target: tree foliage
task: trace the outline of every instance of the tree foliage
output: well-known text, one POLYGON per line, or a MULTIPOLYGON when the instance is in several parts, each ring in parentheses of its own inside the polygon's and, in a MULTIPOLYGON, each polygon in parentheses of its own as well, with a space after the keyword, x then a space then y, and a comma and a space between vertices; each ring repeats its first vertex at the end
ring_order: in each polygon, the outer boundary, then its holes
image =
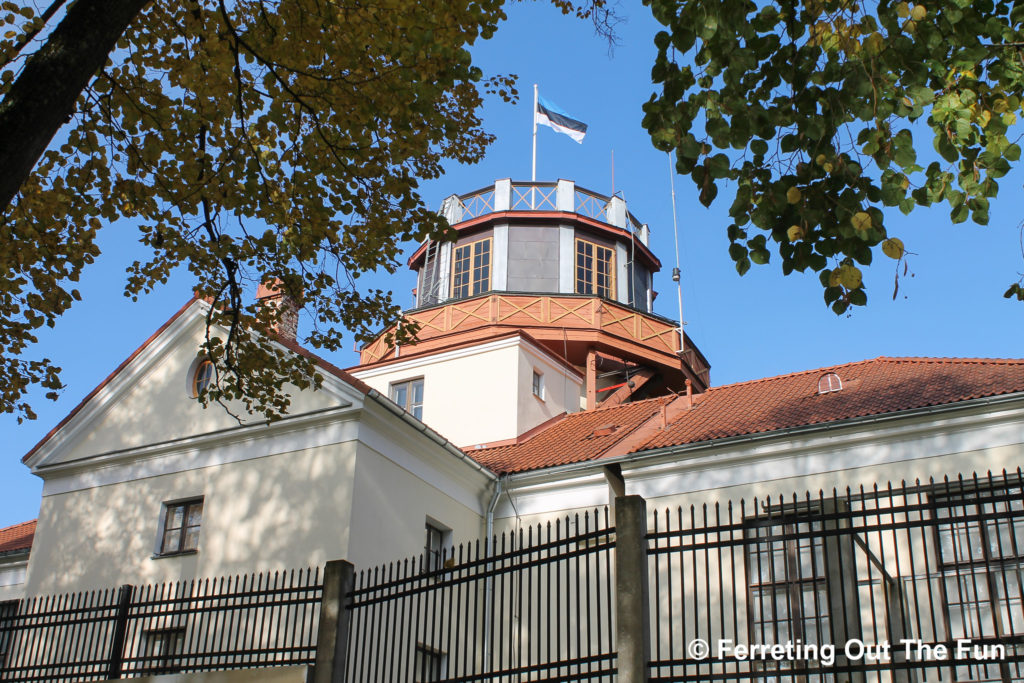
MULTIPOLYGON (((265 333, 279 323, 280 308, 258 306, 252 294, 257 283, 278 280, 285 294, 306 310, 314 325, 307 342, 330 351, 340 347, 342 327, 364 339, 399 313, 388 292, 358 286, 362 272, 395 269, 402 240, 446 235, 447 223, 427 208, 417 189, 421 180, 439 176, 445 159, 468 163, 480 159, 491 137, 482 130, 478 113, 485 92, 515 98, 512 76, 485 77, 469 58, 468 46, 492 33, 504 15, 499 0, 334 0, 186 0, 150 3, 125 30, 109 60, 79 96, 64 139, 45 152, 10 204, 0 211, 0 410, 34 416, 24 394, 36 382, 54 394, 60 388, 59 369, 48 359, 29 359, 25 352, 41 326, 51 326, 80 295, 73 285, 98 255, 97 233, 115 220, 137 226, 153 257, 130 266, 125 294, 135 298, 164 282, 180 266, 192 273, 198 294, 211 300, 207 341, 199 351, 215 361, 218 379, 201 399, 238 405, 272 419, 287 409, 286 381, 303 388, 318 382, 310 360, 269 343, 265 333)), ((3 1, 0 5, 0 96, 7 97, 31 63, 55 13, 3 1)))
MULTIPOLYGON (((1024 3, 986 0, 934 0, 867 3, 856 0, 775 0, 764 4, 743 0, 644 0, 667 29, 656 36, 658 55, 651 75, 662 91, 646 104, 644 124, 658 149, 675 151, 677 172, 691 175, 703 204, 710 205, 724 180, 735 190, 730 209, 729 252, 740 274, 778 254, 783 272, 818 271, 826 302, 837 314, 868 301, 861 267, 870 264, 878 251, 897 262, 897 287, 900 263, 911 246, 887 230, 885 207, 897 207, 906 214, 918 206, 947 203, 952 222, 988 223, 989 201, 1021 152, 1014 129, 1024 96, 1024 3), (935 154, 919 148, 921 136, 930 137, 935 154)), ((1018 281, 1004 295, 1024 299, 1024 290, 1018 281)))

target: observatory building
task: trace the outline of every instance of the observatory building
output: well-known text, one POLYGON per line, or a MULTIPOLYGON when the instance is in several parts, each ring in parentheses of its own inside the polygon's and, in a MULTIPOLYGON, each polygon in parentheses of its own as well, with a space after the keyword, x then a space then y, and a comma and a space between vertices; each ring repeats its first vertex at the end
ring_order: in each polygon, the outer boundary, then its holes
POLYGON ((678 323, 653 313, 653 276, 662 265, 649 246, 650 228, 632 215, 621 196, 604 196, 562 179, 556 182, 514 182, 506 178, 475 192, 447 197, 440 209, 458 235, 453 242, 426 241, 411 257, 408 265, 417 273, 416 305, 405 317, 418 328, 416 345, 394 346, 388 329, 361 350, 360 364, 349 371, 461 447, 514 442, 535 428, 568 413, 673 393, 704 392, 709 385, 709 363, 690 339, 681 336, 678 323))

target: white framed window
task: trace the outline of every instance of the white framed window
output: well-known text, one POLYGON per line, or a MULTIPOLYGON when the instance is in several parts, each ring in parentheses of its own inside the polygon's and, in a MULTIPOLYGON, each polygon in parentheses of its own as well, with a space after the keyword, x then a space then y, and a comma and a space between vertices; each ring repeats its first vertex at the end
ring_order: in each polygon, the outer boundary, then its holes
MULTIPOLYGON (((805 505, 786 505, 775 507, 769 514, 746 519, 744 534, 748 540, 745 550, 748 614, 748 629, 752 644, 770 645, 798 642, 813 645, 844 641, 861 635, 852 624, 845 623, 843 614, 834 613, 836 605, 842 603, 843 597, 856 593, 858 585, 856 563, 850 544, 841 542, 842 537, 830 534, 831 530, 845 525, 844 520, 834 521, 828 517, 850 510, 847 501, 837 500, 805 505)), ((800 661, 816 667, 822 663, 812 655, 812 659, 758 662, 757 668, 779 670, 779 679, 789 677, 792 670, 801 666, 800 661)), ((833 673, 810 676, 805 680, 827 683, 839 680, 833 673)))
POLYGON ((452 298, 464 298, 485 292, 490 290, 490 271, 491 237, 456 247, 454 251, 452 266, 452 298))
POLYGON ((414 683, 429 683, 442 680, 445 674, 446 662, 446 654, 428 647, 422 644, 417 644, 415 652, 415 668, 413 678, 414 683))
POLYGON ((424 390, 424 382, 423 378, 415 379, 393 383, 390 387, 390 398, 400 407, 418 419, 422 419, 422 410, 424 390))
POLYGON ((143 631, 143 668, 148 673, 172 673, 180 670, 181 666, 178 659, 184 652, 185 628, 163 628, 143 631))
POLYGON ((428 521, 425 526, 426 527, 425 550, 425 562, 427 571, 432 571, 441 567, 444 535, 444 531, 436 527, 428 521))
POLYGON ((451 529, 428 517, 425 523, 424 569, 429 572, 441 569, 447 560, 451 560, 451 529))
POLYGON ((195 552, 198 548, 198 540, 202 519, 204 501, 202 497, 180 501, 164 502, 160 523, 157 556, 165 556, 195 552))
POLYGON ((533 370, 532 377, 532 394, 541 400, 545 400, 545 393, 544 374, 536 370, 533 370))
MULTIPOLYGON (((1017 482, 986 482, 976 488, 970 485, 959 491, 939 489, 930 496, 934 516, 937 551, 935 559, 943 579, 943 595, 950 638, 975 640, 985 638, 1006 640, 1024 633, 1024 515, 1024 488, 1017 482)), ((998 664, 979 664, 957 668, 956 680, 1000 680, 998 664)), ((1010 656, 1020 655, 1024 648, 1010 644, 1005 651, 1010 656)))

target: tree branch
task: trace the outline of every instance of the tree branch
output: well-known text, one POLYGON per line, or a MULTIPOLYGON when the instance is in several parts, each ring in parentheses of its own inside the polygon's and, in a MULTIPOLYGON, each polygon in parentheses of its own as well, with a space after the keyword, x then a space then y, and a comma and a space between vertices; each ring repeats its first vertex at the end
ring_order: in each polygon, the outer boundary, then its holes
POLYGON ((130 24, 150 0, 78 0, 70 5, 67 13, 40 50, 28 59, 23 70, 0 103, 0 181, 0 212, 5 211, 56 133, 73 114, 76 100, 92 78, 104 65, 109 54, 130 24))

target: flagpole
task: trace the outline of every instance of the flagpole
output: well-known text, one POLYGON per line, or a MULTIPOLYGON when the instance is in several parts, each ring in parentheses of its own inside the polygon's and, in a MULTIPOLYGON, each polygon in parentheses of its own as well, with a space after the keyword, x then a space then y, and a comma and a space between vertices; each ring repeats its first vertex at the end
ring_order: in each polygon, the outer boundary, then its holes
POLYGON ((536 116, 538 101, 538 88, 537 84, 534 84, 534 98, 532 116, 533 123, 532 132, 532 165, 531 182, 536 182, 536 141, 537 131, 536 116))

